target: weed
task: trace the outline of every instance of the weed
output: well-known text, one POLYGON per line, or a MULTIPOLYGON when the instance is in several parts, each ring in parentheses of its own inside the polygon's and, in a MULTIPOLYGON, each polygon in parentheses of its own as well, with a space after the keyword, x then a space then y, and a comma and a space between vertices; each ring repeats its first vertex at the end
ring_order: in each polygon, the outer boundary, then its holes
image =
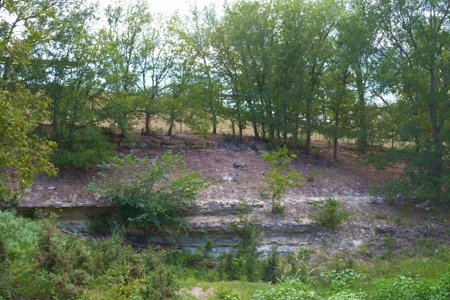
POLYGON ((376 212, 373 216, 375 219, 382 220, 384 219, 385 220, 389 219, 389 215, 387 213, 383 212, 376 212))
POLYGON ((311 171, 307 174, 306 178, 308 182, 313 182, 315 180, 315 176, 314 172, 311 171))
POLYGON ((372 258, 373 256, 372 252, 369 249, 368 245, 364 244, 360 246, 358 250, 359 253, 368 258, 372 258))
POLYGON ((380 188, 376 186, 371 186, 369 189, 369 195, 372 197, 376 197, 378 196, 380 192, 380 188))
POLYGON ((260 189, 262 190, 259 190, 259 194, 262 199, 268 199, 270 195, 271 194, 267 193, 264 189, 260 189))
POLYGON ((251 300, 271 300, 273 299, 282 300, 299 299, 308 300, 316 299, 315 292, 311 291, 309 287, 301 282, 295 277, 288 276, 283 278, 281 282, 275 286, 269 289, 269 288, 262 290, 257 291, 252 295, 251 300))
POLYGON ((300 248, 297 254, 298 258, 304 260, 308 260, 310 257, 310 251, 309 249, 305 247, 306 248, 300 248))
POLYGON ((201 254, 205 258, 207 258, 211 257, 211 253, 215 245, 212 239, 210 239, 206 234, 205 239, 205 243, 197 246, 197 252, 201 254))
POLYGON ((429 257, 435 255, 439 247, 439 241, 436 239, 432 237, 425 237, 422 235, 420 235, 417 241, 419 247, 423 255, 429 257))
POLYGON ((321 148, 319 147, 313 147, 313 155, 318 158, 319 157, 321 156, 322 152, 321 153, 321 148))
POLYGON ((392 258, 394 247, 394 239, 390 233, 386 233, 383 237, 383 241, 385 244, 385 250, 382 252, 381 257, 383 259, 388 259, 392 258))
POLYGON ((230 289, 222 287, 218 290, 217 295, 217 296, 219 299, 226 300, 241 300, 241 296, 230 289))
POLYGON ((362 279, 366 276, 352 269, 346 269, 342 271, 334 270, 326 272, 321 272, 320 276, 330 287, 333 292, 337 292, 345 290, 354 289, 361 283, 361 279, 362 279))

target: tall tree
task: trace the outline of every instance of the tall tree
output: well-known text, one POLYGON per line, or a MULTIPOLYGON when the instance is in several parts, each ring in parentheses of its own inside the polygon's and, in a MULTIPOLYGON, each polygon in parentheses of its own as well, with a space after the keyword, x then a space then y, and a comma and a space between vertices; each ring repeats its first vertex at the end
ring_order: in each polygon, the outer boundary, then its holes
POLYGON ((109 122, 120 130, 123 135, 126 135, 128 130, 132 128, 134 114, 136 110, 136 104, 139 99, 138 94, 137 84, 139 80, 139 51, 138 44, 139 38, 147 24, 151 23, 151 16, 147 4, 141 0, 134 3, 120 3, 116 6, 109 5, 106 10, 106 14, 108 25, 102 28, 99 33, 97 44, 102 45, 101 52, 101 70, 105 87, 103 110, 109 122))
POLYGON ((252 124, 255 137, 260 138, 258 127, 265 124, 267 119, 271 119, 272 115, 271 76, 273 64, 272 53, 275 42, 276 34, 276 11, 271 1, 239 1, 226 8, 224 19, 225 26, 230 29, 229 39, 230 45, 234 51, 239 64, 239 74, 240 90, 241 96, 244 101, 249 113, 249 120, 252 124))
POLYGON ((180 23, 180 27, 178 31, 178 37, 180 41, 180 51, 183 57, 180 61, 180 66, 184 67, 189 66, 190 72, 184 72, 184 74, 192 78, 183 81, 190 82, 192 95, 198 104, 196 107, 204 111, 198 113, 203 116, 207 115, 212 128, 212 134, 216 134, 220 115, 222 111, 221 91, 222 85, 214 67, 214 54, 212 44, 212 33, 218 21, 214 6, 204 7, 202 11, 198 6, 192 6, 189 15, 180 23), (194 88, 193 84, 197 85, 194 88))
POLYGON ((138 109, 143 111, 145 115, 144 133, 149 135, 151 117, 156 114, 161 110, 158 106, 157 100, 169 92, 170 86, 170 77, 179 53, 176 48, 176 42, 173 37, 175 33, 173 27, 174 20, 160 14, 153 14, 151 19, 142 24, 142 29, 136 41, 137 55, 137 73, 139 78, 137 82, 137 87, 139 92, 138 109))
POLYGON ((56 21, 49 24, 37 24, 42 32, 47 28, 53 38, 35 48, 31 63, 26 69, 25 79, 28 86, 34 91, 44 93, 52 99, 51 139, 59 144, 59 149, 54 153, 52 160, 54 164, 79 167, 89 166, 112 156, 112 147, 101 133, 99 124, 103 121, 98 112, 96 101, 102 94, 98 70, 96 66, 98 59, 98 47, 94 42, 94 36, 90 29, 89 24, 95 22, 95 8, 93 4, 86 4, 80 0, 68 3, 55 12, 56 21))
POLYGON ((400 85, 392 87, 399 97, 408 102, 414 107, 409 116, 411 120, 420 118, 421 122, 407 122, 415 128, 404 127, 403 131, 418 131, 420 135, 409 135, 414 144, 413 148, 407 146, 403 147, 403 159, 408 158, 405 172, 418 197, 423 199, 444 200, 448 202, 449 172, 448 162, 446 158, 448 151, 446 136, 443 131, 448 125, 448 110, 450 103, 448 96, 450 77, 449 47, 450 41, 450 5, 449 1, 409 0, 400 2, 385 0, 371 6, 372 11, 378 16, 380 32, 383 38, 385 51, 392 49, 396 55, 393 60, 393 72, 400 71, 399 75, 401 79, 400 85))

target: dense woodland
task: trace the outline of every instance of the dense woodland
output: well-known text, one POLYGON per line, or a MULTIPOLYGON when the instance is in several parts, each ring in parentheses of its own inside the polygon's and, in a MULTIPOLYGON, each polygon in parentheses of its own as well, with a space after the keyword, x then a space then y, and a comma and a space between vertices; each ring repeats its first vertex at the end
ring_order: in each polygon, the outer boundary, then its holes
POLYGON ((389 188, 392 193, 408 191, 408 199, 430 200, 440 203, 449 203, 448 135, 450 64, 450 2, 425 0, 391 1, 348 0, 290 1, 238 1, 217 7, 192 7, 190 11, 167 15, 155 14, 145 1, 115 3, 100 12, 97 4, 84 1, 31 0, 23 1, 1 0, 0 5, 0 72, 1 104, 0 128, 3 198, 26 186, 36 172, 55 173, 52 164, 61 167, 88 167, 112 156, 112 148, 104 134, 108 126, 126 136, 137 128, 144 134, 151 134, 151 120, 162 117, 169 125, 168 135, 172 134, 176 123, 182 123, 198 134, 216 134, 219 122, 226 121, 231 124, 230 132, 241 141, 244 129, 250 126, 256 138, 267 139, 275 145, 287 145, 309 154, 312 134, 324 135, 334 147, 334 159, 339 160, 337 143, 344 138, 355 141, 361 154, 382 147, 390 147, 370 160, 381 168, 400 162, 404 165, 404 176, 389 188))

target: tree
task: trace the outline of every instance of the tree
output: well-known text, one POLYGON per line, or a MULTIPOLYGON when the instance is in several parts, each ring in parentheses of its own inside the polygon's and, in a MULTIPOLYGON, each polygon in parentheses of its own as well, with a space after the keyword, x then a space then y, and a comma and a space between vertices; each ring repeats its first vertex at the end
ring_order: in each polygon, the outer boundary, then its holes
POLYGON ((384 0, 376 4, 371 5, 372 12, 377 16, 378 24, 383 40, 383 51, 387 54, 393 53, 391 61, 392 72, 397 72, 400 83, 393 82, 391 86, 393 91, 404 101, 410 104, 409 120, 403 128, 403 136, 404 146, 401 150, 402 157, 397 158, 406 161, 405 174, 408 178, 411 185, 411 189, 419 199, 431 199, 437 202, 442 201, 449 202, 448 191, 450 182, 448 162, 446 158, 448 151, 446 130, 448 126, 448 108, 450 104, 448 93, 450 64, 448 59, 450 42, 450 3, 445 1, 411 0, 399 2, 384 0))
POLYGON ((221 97, 224 103, 224 116, 228 117, 231 122, 231 125, 234 136, 235 133, 235 124, 238 128, 238 139, 241 143, 243 136, 243 131, 246 126, 247 116, 240 84, 240 72, 237 54, 235 52, 231 43, 231 30, 225 21, 222 19, 213 27, 213 31, 211 33, 211 45, 214 49, 214 67, 223 85, 223 89, 221 97))
POLYGON ((1 143, 0 152, 0 202, 12 200, 17 193, 21 192, 30 185, 38 173, 45 173, 49 175, 56 175, 56 170, 50 162, 49 157, 57 144, 37 136, 34 132, 40 123, 44 122, 49 117, 48 108, 50 101, 48 98, 36 96, 25 90, 19 91, 14 91, 0 90, 0 97, 0 139, 1 143))
MULTIPOLYGON (((177 32, 179 41, 179 50, 182 55, 178 64, 179 69, 177 75, 178 85, 186 91, 189 90, 189 102, 192 108, 196 108, 190 110, 191 115, 196 115, 197 119, 203 119, 206 117, 212 128, 211 134, 216 134, 219 122, 219 118, 223 111, 223 107, 221 97, 222 84, 216 70, 214 70, 215 61, 214 52, 212 45, 213 33, 218 22, 214 6, 205 7, 201 11, 197 6, 193 6, 190 11, 190 15, 180 22, 177 32), (179 76, 187 76, 187 78, 182 78, 179 76)), ((195 120, 190 116, 191 123, 195 120)), ((198 124, 191 124, 195 126, 198 124)))
POLYGON ((150 123, 152 115, 162 112, 161 106, 165 106, 164 103, 156 103, 170 93, 170 78, 177 58, 179 54, 176 48, 176 43, 173 37, 174 33, 173 24, 177 22, 173 19, 169 20, 162 15, 154 14, 150 20, 142 24, 142 30, 136 42, 137 52, 137 72, 139 75, 137 86, 139 93, 139 98, 137 106, 139 112, 141 109, 145 115, 144 134, 150 134, 150 123))
POLYGON ((239 79, 240 96, 247 109, 248 120, 252 125, 255 138, 260 138, 258 127, 270 127, 271 137, 273 140, 273 110, 271 90, 271 75, 274 62, 272 57, 273 47, 276 43, 276 28, 277 12, 270 1, 240 1, 226 8, 226 12, 224 18, 224 24, 229 30, 229 43, 235 54, 238 70, 237 74, 239 79))
POLYGON ((281 197, 286 191, 289 188, 301 186, 303 181, 302 174, 298 172, 294 169, 286 166, 291 160, 296 158, 296 155, 288 156, 288 150, 286 147, 282 149, 271 153, 266 153, 262 155, 263 160, 267 162, 269 166, 267 173, 262 181, 268 184, 272 202, 272 212, 279 212, 283 213, 285 208, 281 203, 281 197))
POLYGON ((37 136, 34 132, 38 125, 48 119, 48 113, 49 99, 39 94, 33 94, 24 88, 21 82, 20 70, 29 63, 32 51, 35 46, 44 42, 49 36, 46 31, 38 31, 35 24, 48 22, 51 18, 58 3, 57 1, 36 1, 31 4, 26 1, 2 1, 0 5, 0 21, 2 25, 0 32, 0 48, 3 50, 0 55, 0 70, 1 74, 0 87, 0 137, 1 144, 0 151, 0 201, 7 201, 12 199, 29 185, 34 177, 39 173, 55 174, 56 170, 50 162, 49 157, 55 146, 55 144, 37 136))
POLYGON ((351 89, 356 96, 357 101, 354 108, 354 117, 356 122, 355 129, 355 136, 357 141, 358 149, 361 153, 365 153, 369 146, 370 132, 371 122, 375 119, 374 112, 370 110, 370 106, 373 106, 373 97, 383 95, 383 91, 375 81, 375 76, 377 69, 377 60, 378 54, 375 46, 377 29, 374 25, 376 20, 367 10, 366 4, 364 0, 353 0, 349 1, 350 9, 343 13, 338 25, 338 37, 340 50, 345 53, 344 59, 349 66, 352 79, 348 84, 348 88, 351 89))
POLYGON ((108 24, 99 31, 97 44, 101 45, 100 54, 101 59, 99 65, 105 89, 103 96, 102 111, 104 114, 104 118, 108 120, 112 126, 120 130, 122 135, 126 135, 133 125, 133 117, 136 110, 137 103, 141 100, 137 86, 142 70, 142 62, 138 59, 140 54, 138 45, 139 39, 142 34, 144 29, 151 22, 151 16, 147 4, 141 1, 134 3, 129 3, 123 6, 120 4, 116 6, 109 5, 106 10, 106 15, 108 24))
POLYGON ((112 158, 113 154, 112 147, 102 133, 99 125, 104 121, 99 113, 97 101, 101 97, 102 93, 98 69, 96 67, 98 60, 98 47, 95 43, 94 35, 90 32, 89 23, 94 21, 95 10, 93 4, 87 5, 80 2, 73 2, 65 5, 55 12, 55 18, 59 21, 54 21, 50 25, 42 24, 37 25, 44 31, 47 27, 53 38, 36 46, 31 61, 23 73, 24 80, 29 88, 36 93, 43 93, 52 99, 52 109, 50 138, 58 144, 58 150, 52 155, 52 161, 59 166, 87 167, 98 163, 103 160, 112 158))
MULTIPOLYGON (((330 70, 324 75, 322 100, 321 104, 322 106, 324 127, 320 131, 333 140, 333 159, 337 162, 337 153, 338 139, 342 138, 346 136, 350 136, 350 120, 349 115, 354 103, 353 95, 348 89, 348 85, 351 79, 349 66, 338 62, 335 65, 330 67, 330 70)), ((342 58, 338 56, 337 60, 341 61, 342 58)))

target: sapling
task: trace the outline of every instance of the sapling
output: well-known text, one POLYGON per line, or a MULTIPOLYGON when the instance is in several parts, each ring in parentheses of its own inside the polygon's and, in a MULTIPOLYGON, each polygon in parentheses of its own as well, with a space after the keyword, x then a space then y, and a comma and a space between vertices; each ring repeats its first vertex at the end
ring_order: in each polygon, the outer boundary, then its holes
POLYGON ((268 163, 269 167, 265 177, 261 180, 269 185, 269 193, 272 200, 272 212, 277 213, 283 213, 285 209, 281 202, 282 195, 286 193, 287 189, 290 188, 302 186, 304 180, 301 173, 292 168, 287 166, 289 162, 290 162, 297 157, 295 154, 291 155, 288 154, 288 150, 285 146, 284 148, 270 153, 266 153, 262 155, 263 160, 268 163))

